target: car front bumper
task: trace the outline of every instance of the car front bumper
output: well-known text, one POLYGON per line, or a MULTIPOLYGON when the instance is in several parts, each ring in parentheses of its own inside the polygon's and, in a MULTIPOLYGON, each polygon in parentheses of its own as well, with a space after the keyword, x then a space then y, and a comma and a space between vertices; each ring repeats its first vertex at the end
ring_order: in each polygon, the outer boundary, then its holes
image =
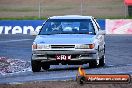
POLYGON ((98 50, 90 49, 92 50, 89 49, 85 50, 87 49, 83 50, 85 49, 80 49, 76 50, 37 50, 33 51, 32 55, 33 53, 32 60, 41 60, 43 62, 50 62, 54 61, 52 62, 56 61, 55 55, 59 55, 57 54, 62 55, 71 55, 72 57, 70 61, 67 62, 74 61, 76 61, 74 62, 85 60, 85 61, 88 60, 92 60, 97 58, 97 53, 96 55, 97 51, 98 50))
POLYGON ((36 55, 44 55, 49 54, 47 55, 56 54, 96 54, 97 52, 97 50, 93 49, 73 49, 69 50, 63 49, 59 50, 61 49, 54 49, 52 50, 33 50, 32 53, 36 55))

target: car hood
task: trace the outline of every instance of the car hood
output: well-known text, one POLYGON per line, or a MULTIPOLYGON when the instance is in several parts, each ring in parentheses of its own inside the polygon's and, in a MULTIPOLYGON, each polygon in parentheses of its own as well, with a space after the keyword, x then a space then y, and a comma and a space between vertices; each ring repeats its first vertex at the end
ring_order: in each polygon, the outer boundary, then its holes
POLYGON ((38 35, 34 41, 35 43, 40 44, 92 44, 93 43, 95 39, 95 35, 81 34, 56 34, 52 35, 38 35))

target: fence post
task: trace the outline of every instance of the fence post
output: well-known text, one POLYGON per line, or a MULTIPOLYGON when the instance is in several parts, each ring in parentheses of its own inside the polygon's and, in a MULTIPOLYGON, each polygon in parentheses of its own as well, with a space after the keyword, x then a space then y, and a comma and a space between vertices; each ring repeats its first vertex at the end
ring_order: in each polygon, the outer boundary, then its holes
POLYGON ((125 18, 127 18, 128 14, 128 6, 124 4, 125 8, 125 18))
POLYGON ((40 0, 39 1, 39 18, 41 18, 41 5, 40 0))
POLYGON ((81 15, 83 15, 83 2, 85 1, 81 0, 81 15))

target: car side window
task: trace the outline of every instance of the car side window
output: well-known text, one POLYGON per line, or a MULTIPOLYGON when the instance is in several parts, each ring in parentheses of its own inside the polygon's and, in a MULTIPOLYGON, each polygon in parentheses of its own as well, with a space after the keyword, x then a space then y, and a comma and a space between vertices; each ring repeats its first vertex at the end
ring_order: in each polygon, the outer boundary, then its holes
POLYGON ((89 34, 95 34, 95 30, 93 26, 92 22, 89 22, 88 26, 89 24, 89 34))

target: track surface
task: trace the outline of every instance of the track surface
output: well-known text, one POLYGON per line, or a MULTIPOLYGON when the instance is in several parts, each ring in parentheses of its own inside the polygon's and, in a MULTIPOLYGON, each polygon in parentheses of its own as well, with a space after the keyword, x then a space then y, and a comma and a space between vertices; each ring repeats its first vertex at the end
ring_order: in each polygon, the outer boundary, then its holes
MULTIPOLYGON (((100 68, 90 69, 86 64, 82 66, 85 68, 85 69, 87 73, 98 74, 117 74, 122 73, 122 74, 126 73, 128 74, 132 74, 132 35, 106 35, 105 42, 106 40, 106 66, 100 68)), ((31 67, 28 68, 30 68, 28 71, 22 72, 12 73, 4 75, 0 75, 0 84, 3 83, 7 83, 22 82, 33 81, 37 81, 46 80, 44 81, 51 80, 64 80, 75 79, 75 78, 77 71, 78 66, 60 65, 52 65, 49 71, 44 71, 36 73, 31 72, 31 67)), ((30 61, 31 53, 31 45, 34 39, 34 37, 33 36, 25 35, 0 35, 0 56, 2 56, 15 59, 20 59, 26 61, 30 61)))

